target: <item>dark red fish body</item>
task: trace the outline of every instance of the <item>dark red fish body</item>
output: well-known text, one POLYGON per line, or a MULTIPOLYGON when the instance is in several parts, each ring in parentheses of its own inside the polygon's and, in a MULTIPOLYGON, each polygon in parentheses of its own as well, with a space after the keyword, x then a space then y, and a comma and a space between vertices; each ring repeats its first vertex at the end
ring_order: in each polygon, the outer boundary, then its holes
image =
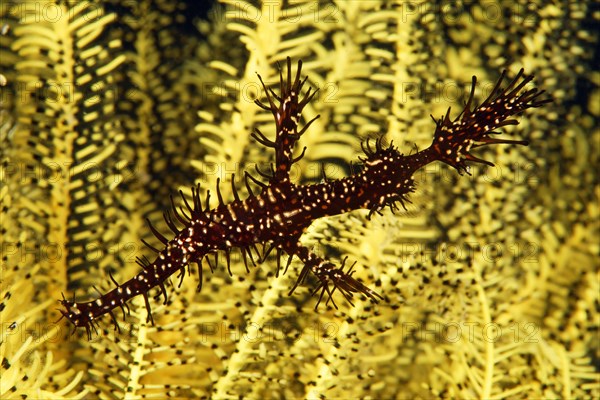
POLYGON ((275 150, 275 163, 270 174, 258 171, 269 183, 263 182, 246 173, 245 183, 250 195, 245 199, 240 199, 232 183, 234 201, 225 205, 217 183, 218 207, 208 209, 208 193, 203 206, 198 187, 192 189, 191 205, 181 192, 184 207, 175 207, 165 213, 165 221, 173 233, 172 239, 168 239, 150 225, 151 230, 164 246, 159 249, 148 245, 156 254, 156 259, 137 258, 143 271, 122 285, 113 280, 117 287, 93 301, 81 303, 61 300, 64 309, 60 311, 75 327, 85 327, 89 335, 100 317, 108 313, 118 327, 113 311, 116 307, 126 308, 128 300, 140 294, 144 297, 148 311, 148 320, 152 321, 148 292, 158 286, 166 303, 167 294, 164 284, 169 277, 179 271, 181 280, 189 263, 197 263, 202 285, 202 262, 206 257, 211 270, 214 266, 206 256, 224 254, 230 274, 230 252, 238 248, 248 269, 248 258, 252 264, 263 261, 273 249, 277 252, 277 274, 281 255, 289 254, 288 263, 295 255, 305 264, 290 294, 311 272, 319 281, 314 293, 320 292, 317 307, 324 295, 336 306, 332 296, 335 290, 351 303, 354 293, 361 293, 375 302, 382 297, 352 277, 352 267, 344 271, 344 262, 339 267, 313 253, 300 243, 300 237, 315 219, 367 208, 372 214, 388 206, 393 210, 409 201, 408 196, 415 188, 412 176, 417 170, 434 161, 441 161, 456 168, 459 173, 468 172, 466 161, 494 165, 488 161, 473 156, 470 152, 477 147, 494 144, 527 144, 527 142, 493 138, 494 129, 518 123, 513 117, 527 109, 545 104, 549 99, 538 99, 543 92, 536 89, 522 90, 534 77, 523 75, 522 69, 505 89, 499 88, 505 78, 503 74, 487 99, 472 109, 473 89, 461 114, 451 121, 448 113, 437 121, 432 146, 410 155, 403 155, 392 145, 384 147, 382 138, 375 140, 374 149, 368 141, 362 145, 366 156, 361 159, 363 166, 360 171, 346 178, 309 185, 296 185, 289 180, 290 167, 304 155, 305 147, 299 157, 293 158, 293 147, 317 116, 299 128, 303 108, 310 102, 316 92, 300 94, 306 79, 301 80, 301 61, 294 80, 291 75, 291 62, 288 57, 286 79, 281 76, 280 95, 267 88, 259 77, 266 93, 267 105, 257 101, 259 106, 271 112, 275 118, 276 136, 273 142, 257 130, 251 135, 261 144, 275 150), (260 193, 254 194, 252 187, 260 189, 260 193), (257 245, 264 246, 261 253, 257 245))

